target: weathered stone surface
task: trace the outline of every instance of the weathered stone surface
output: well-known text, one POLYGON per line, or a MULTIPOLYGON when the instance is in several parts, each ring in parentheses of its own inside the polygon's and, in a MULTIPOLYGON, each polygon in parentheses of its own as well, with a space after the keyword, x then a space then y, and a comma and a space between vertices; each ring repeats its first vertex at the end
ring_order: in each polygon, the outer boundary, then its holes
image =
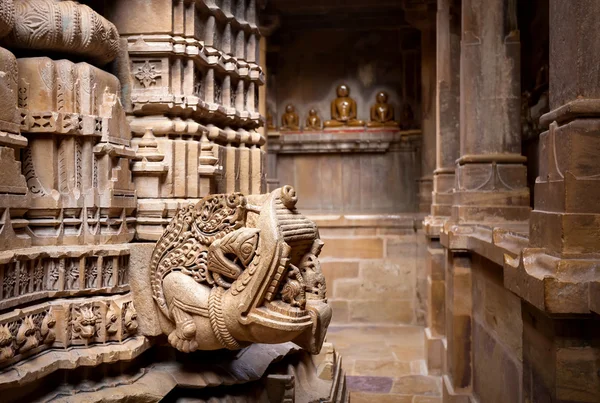
MULTIPOLYGON (((3 41, 6 45, 21 48, 63 52, 80 55, 100 64, 106 64, 114 59, 118 51, 119 35, 115 26, 88 6, 72 1, 36 0, 16 0, 14 7, 14 26, 11 32, 3 41)), ((10 11, 9 7, 6 12, 10 11)))
POLYGON ((325 280, 318 259, 323 243, 319 238, 316 225, 296 210, 297 197, 294 188, 287 186, 266 195, 244 196, 240 193, 209 195, 198 203, 179 210, 155 247, 150 260, 149 271, 138 274, 134 290, 142 301, 139 309, 146 309, 142 317, 150 319, 147 328, 154 332, 156 316, 163 334, 167 335, 171 345, 181 351, 226 349, 237 350, 250 343, 278 343, 293 341, 314 354, 320 351, 331 316, 331 308, 327 305, 325 280))

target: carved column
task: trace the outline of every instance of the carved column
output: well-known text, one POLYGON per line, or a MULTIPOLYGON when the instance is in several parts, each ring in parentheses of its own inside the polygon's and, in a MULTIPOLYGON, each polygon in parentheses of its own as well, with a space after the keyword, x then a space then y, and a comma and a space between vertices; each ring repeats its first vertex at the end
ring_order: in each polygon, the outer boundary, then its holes
POLYGON ((526 220, 529 215, 529 193, 526 183, 525 157, 521 155, 520 124, 520 44, 516 13, 516 2, 512 0, 462 0, 462 29, 460 93, 460 155, 456 169, 457 179, 452 217, 460 223, 497 223, 526 220))
POLYGON ((438 0, 437 25, 437 56, 436 111, 436 167, 433 178, 433 190, 431 212, 432 219, 426 220, 432 233, 438 233, 441 225, 445 219, 451 215, 455 177, 455 165, 459 155, 460 132, 459 128, 460 110, 460 8, 455 8, 456 0, 438 0))
POLYGON ((593 0, 580 0, 569 2, 550 0, 550 67, 550 112, 540 118, 541 126, 549 129, 540 136, 539 157, 539 175, 536 181, 534 210, 530 222, 530 247, 525 249, 518 259, 506 261, 504 269, 506 287, 528 302, 523 313, 523 373, 524 397, 526 401, 562 401, 583 402, 600 401, 600 379, 597 375, 599 348, 597 343, 599 331, 597 316, 590 313, 600 313, 600 240, 598 233, 600 218, 600 159, 600 84, 598 67, 600 63, 600 44, 596 39, 600 33, 600 3, 593 0), (582 377, 582 368, 586 368, 590 376, 582 377))
POLYGON ((437 21, 437 59, 436 68, 437 72, 436 91, 436 170, 434 170, 431 215, 424 219, 424 228, 429 242, 427 272, 428 304, 427 327, 425 333, 426 352, 429 372, 436 373, 442 371, 445 352, 445 295, 444 250, 439 241, 441 227, 451 214, 453 198, 455 162, 459 155, 460 72, 460 7, 455 8, 457 2, 453 0, 438 0, 437 21))
POLYGON ((429 212, 431 208, 433 184, 433 172, 435 168, 436 154, 436 40, 435 26, 432 24, 423 24, 421 27, 421 88, 422 105, 421 112, 422 121, 421 125, 423 138, 421 160, 421 177, 419 180, 419 212, 429 212))
POLYGON ((421 31, 421 127, 422 131, 421 176, 418 180, 419 186, 419 212, 429 212, 431 208, 433 183, 433 172, 435 168, 436 156, 436 38, 435 14, 436 4, 435 0, 404 0, 405 19, 410 24, 421 31))

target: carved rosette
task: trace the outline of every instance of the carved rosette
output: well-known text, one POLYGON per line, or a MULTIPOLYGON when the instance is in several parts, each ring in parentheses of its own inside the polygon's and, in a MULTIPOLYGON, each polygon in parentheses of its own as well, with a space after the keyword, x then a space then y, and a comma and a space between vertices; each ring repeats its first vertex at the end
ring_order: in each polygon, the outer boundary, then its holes
POLYGON ((244 196, 240 193, 209 195, 196 204, 179 210, 158 242, 153 253, 150 268, 150 284, 153 298, 162 317, 161 328, 173 346, 182 351, 209 350, 224 348, 234 350, 253 343, 278 343, 292 341, 315 354, 320 350, 331 315, 331 308, 327 305, 325 281, 318 259, 323 243, 319 238, 316 225, 295 210, 297 198, 293 188, 287 186, 265 195, 244 196))

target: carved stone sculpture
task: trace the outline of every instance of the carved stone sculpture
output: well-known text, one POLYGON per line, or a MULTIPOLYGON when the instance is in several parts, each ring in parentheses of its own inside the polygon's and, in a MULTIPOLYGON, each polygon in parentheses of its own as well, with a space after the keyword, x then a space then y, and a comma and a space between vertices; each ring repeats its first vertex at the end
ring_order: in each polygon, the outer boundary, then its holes
POLYGON ((184 352, 225 348, 234 350, 253 343, 279 343, 291 341, 316 354, 320 349, 332 314, 325 299, 326 289, 318 258, 322 245, 315 224, 295 210, 297 199, 293 188, 286 186, 268 194, 245 196, 239 193, 209 195, 196 204, 179 210, 154 249, 150 267, 150 282, 155 303, 160 313, 160 326, 173 346, 184 352))
POLYGON ((321 130, 322 123, 320 118, 316 109, 312 108, 311 108, 305 122, 305 129, 308 130, 321 130))
POLYGON ((371 106, 370 113, 370 120, 367 124, 368 127, 399 127, 398 123, 394 121, 394 109, 392 105, 388 104, 388 94, 382 91, 377 93, 376 98, 376 103, 371 106))
POLYGON ((357 106, 355 100, 349 96, 350 90, 348 86, 344 84, 338 86, 336 90, 337 98, 331 102, 331 120, 324 121, 324 127, 356 126, 364 126, 364 121, 357 119, 357 106))
MULTIPOLYGON (((45 0, 15 0, 14 28, 3 41, 10 47, 67 52, 86 57, 99 64, 106 64, 115 58, 119 49, 119 35, 115 26, 110 22, 87 6, 71 1, 45 0)), ((0 6, 0 11, 4 6, 0 6)))
POLYGON ((281 121, 282 125, 280 129, 281 131, 292 130, 299 130, 299 117, 294 107, 291 103, 286 106, 285 112, 282 116, 281 121))

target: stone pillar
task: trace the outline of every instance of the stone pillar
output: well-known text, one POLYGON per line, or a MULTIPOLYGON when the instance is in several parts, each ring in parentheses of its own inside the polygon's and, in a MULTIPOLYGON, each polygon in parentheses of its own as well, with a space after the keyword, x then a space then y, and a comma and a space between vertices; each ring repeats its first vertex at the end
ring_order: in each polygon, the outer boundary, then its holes
POLYGON ((436 0, 415 1, 411 0, 404 0, 405 20, 421 32, 421 127, 422 131, 421 166, 421 176, 418 180, 419 186, 419 211, 427 213, 431 208, 433 184, 433 172, 435 168, 436 149, 436 29, 435 20, 436 0))
POLYGON ((447 251, 445 276, 446 284, 446 307, 445 330, 447 342, 447 351, 443 383, 444 387, 444 395, 451 397, 443 401, 447 402, 462 402, 461 398, 470 393, 472 388, 473 371, 472 367, 472 313, 473 309, 471 255, 465 253, 447 251))
POLYGON ((455 0, 438 0, 437 25, 437 62, 436 113, 436 167, 433 178, 433 189, 431 213, 432 217, 450 217, 452 208, 456 161, 459 157, 460 132, 459 128, 460 110, 460 8, 457 15, 452 13, 458 11, 453 8, 455 0))
POLYGON ((428 239, 427 274, 428 304, 427 327, 425 331, 425 341, 428 369, 430 373, 439 373, 443 368, 444 358, 446 354, 445 331, 445 295, 444 250, 439 241, 439 234, 444 222, 448 219, 452 211, 455 163, 459 156, 460 68, 460 7, 454 8, 455 0, 438 0, 437 21, 437 55, 436 68, 437 72, 436 91, 436 170, 434 171, 431 213, 424 221, 425 232, 428 239))
POLYGON ((600 2, 593 0, 577 0, 569 2, 550 0, 550 56, 550 112, 541 117, 540 125, 549 129, 540 136, 539 157, 539 176, 536 181, 534 210, 530 222, 530 248, 525 249, 517 262, 512 267, 505 265, 505 284, 530 304, 523 304, 523 372, 525 401, 556 401, 585 402, 600 401, 600 383, 598 358, 600 351, 597 341, 600 333, 600 320, 589 312, 600 313, 600 275, 598 271, 600 251, 600 240, 598 233, 600 218, 600 135, 600 82, 599 78, 600 44, 596 39, 600 33, 600 2))
MULTIPOLYGON (((421 96, 422 100, 421 115, 422 120, 421 124, 423 140, 422 144, 421 163, 421 177, 419 180, 419 212, 429 212, 431 208, 433 184, 433 172, 435 168, 436 154, 436 33, 434 24, 420 24, 421 36, 421 96)), ((431 21, 434 21, 433 14, 431 21)))
POLYGON ((462 31, 460 81, 460 155, 456 169, 456 185, 452 218, 460 223, 486 222, 491 224, 526 220, 530 214, 529 193, 526 182, 525 158, 521 154, 520 125, 520 43, 516 12, 516 0, 462 0, 462 31))
POLYGON ((577 0, 576 6, 553 0, 550 5, 550 112, 541 118, 541 124, 550 129, 541 135, 539 160, 540 172, 536 182, 535 205, 531 220, 531 246, 544 247, 558 255, 599 253, 598 223, 600 219, 600 178, 600 160, 598 156, 600 152, 600 81, 597 76, 600 56, 595 50, 600 50, 600 45, 590 38, 600 31, 597 14, 600 10, 600 3, 592 0, 577 0))

